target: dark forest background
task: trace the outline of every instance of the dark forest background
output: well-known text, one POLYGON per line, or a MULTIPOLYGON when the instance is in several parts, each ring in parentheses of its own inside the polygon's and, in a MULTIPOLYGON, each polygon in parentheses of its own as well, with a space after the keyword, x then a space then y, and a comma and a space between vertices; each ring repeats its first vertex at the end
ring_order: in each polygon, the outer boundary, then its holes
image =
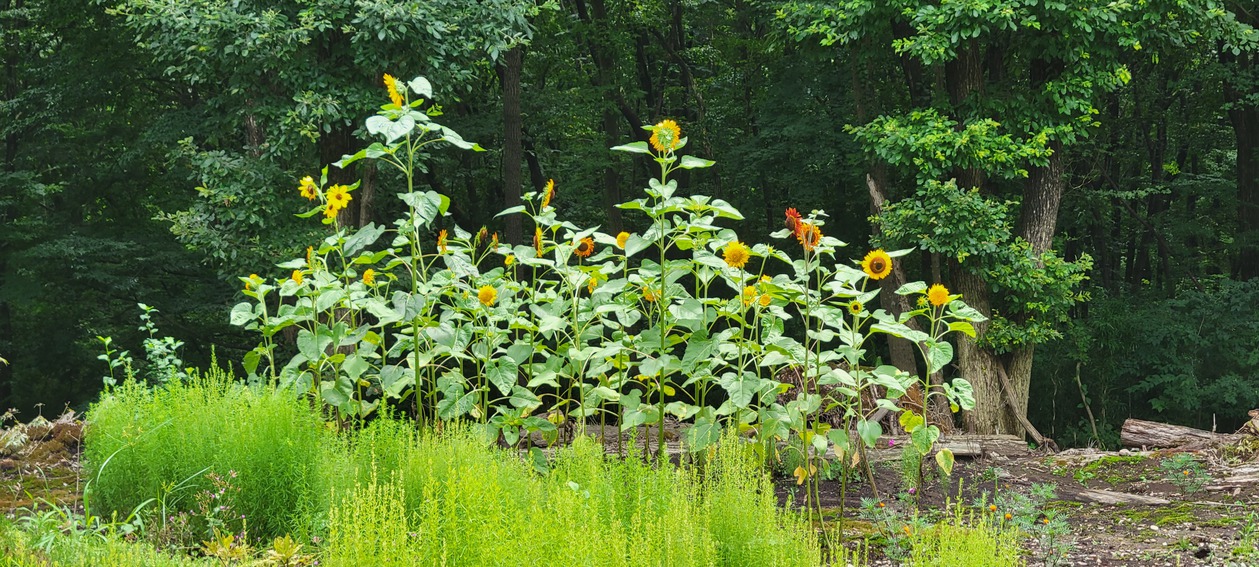
MULTIPOLYGON (((1051 248, 1069 262, 1091 257, 1080 303, 1047 330, 1032 367, 1028 418, 1061 444, 1115 444, 1121 421, 1130 416, 1228 430, 1259 404, 1259 56, 1252 50, 1259 9, 1255 1, 1148 2, 1123 12, 1118 23, 1101 12, 1109 2, 836 2, 819 3, 748 0, 553 0, 544 4, 503 0, 238 0, 0 0, 0 358, 0 408, 17 407, 24 417, 86 407, 102 389, 101 335, 138 355, 143 338, 137 303, 151 304, 160 333, 184 341, 179 353, 186 366, 236 362, 257 340, 228 325, 228 308, 240 299, 238 275, 278 275, 275 262, 300 255, 315 228, 294 217, 306 204, 295 197, 298 180, 366 144, 361 122, 384 101, 381 74, 432 79, 445 123, 489 152, 437 152, 427 160, 423 183, 452 198, 452 221, 469 230, 486 225, 519 242, 520 229, 492 216, 554 177, 562 214, 613 234, 635 222, 610 205, 639 196, 648 165, 607 148, 647 136, 640 126, 672 117, 689 137, 688 153, 718 161, 716 167, 680 180, 684 190, 727 199, 749 217, 740 229, 751 240, 780 228, 785 207, 827 210, 827 229, 860 257, 875 234, 866 175, 878 177, 889 200, 915 200, 921 170, 887 158, 868 138, 914 134, 877 121, 886 116, 931 110, 947 117, 980 113, 1022 134, 1052 123, 1049 145, 1064 179, 1051 248), (1044 76, 1070 77, 1070 88, 1045 106, 1035 98, 1044 76), (958 93, 952 77, 964 58, 974 58, 969 91, 958 93), (1005 11, 1038 14, 1044 28, 999 20, 1005 11), (923 42, 923 13, 940 18, 933 44, 923 42)), ((365 181, 344 219, 358 225, 397 217, 397 181, 388 170, 332 170, 332 177, 365 181)), ((911 280, 939 274, 940 253, 918 252, 906 258, 911 280)))

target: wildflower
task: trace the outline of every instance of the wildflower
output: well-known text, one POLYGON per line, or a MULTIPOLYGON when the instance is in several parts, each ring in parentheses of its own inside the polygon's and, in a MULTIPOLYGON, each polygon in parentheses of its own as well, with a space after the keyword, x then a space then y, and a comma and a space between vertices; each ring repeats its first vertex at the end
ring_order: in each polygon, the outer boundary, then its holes
POLYGON ((851 314, 856 315, 861 314, 864 308, 862 303, 858 300, 854 300, 848 305, 848 309, 851 314))
POLYGON ((628 232, 620 232, 616 237, 616 241, 617 245, 620 249, 624 249, 630 235, 628 232))
POLYGON ((885 507, 885 503, 881 502, 878 502, 877 505, 878 508, 883 508, 885 507))
POLYGON ((549 206, 555 194, 555 183, 553 179, 549 179, 543 190, 543 196, 541 205, 544 209, 549 206))
POLYGON ((796 208, 788 208, 785 212, 786 218, 785 225, 794 235, 798 235, 801 222, 801 216, 796 208))
POLYGON ((596 287, 598 283, 598 279, 595 277, 591 277, 587 284, 588 293, 592 294, 596 287))
POLYGON ((723 253, 725 263, 731 267, 743 269, 750 257, 749 249, 741 241, 733 241, 726 246, 723 253))
POLYGON ((1050 522, 1051 521, 1047 518, 1043 518, 1042 521, 1043 524, 1048 525, 1050 522))
POLYGON ((542 231, 540 227, 535 227, 535 233, 533 243, 535 249, 538 257, 542 257, 542 231))
POLYGON ((383 80, 388 92, 391 102, 395 105, 400 107, 403 106, 404 102, 403 98, 397 87, 398 81, 392 76, 384 73, 383 80))
POLYGON ((509 253, 504 259, 504 266, 509 267, 514 264, 515 260, 515 256, 509 253))
POLYGON ((252 290, 258 287, 263 281, 263 280, 259 275, 255 274, 250 274, 247 279, 245 283, 245 290, 248 291, 252 290))
POLYGON ((296 284, 301 285, 304 279, 303 274, 300 270, 293 270, 290 279, 296 283, 296 284))
POLYGON ((652 133, 649 139, 650 144, 657 152, 662 152, 675 150, 681 144, 681 133, 680 128, 676 122, 672 120, 666 119, 656 124, 652 129, 652 133))
POLYGON ((933 284, 927 292, 927 297, 931 305, 939 307, 948 303, 950 296, 948 289, 945 286, 938 284, 933 284))
POLYGON ((1008 521, 1012 520, 1012 514, 1008 513, 1007 512, 1004 516, 1005 520, 1008 521))
POLYGON ((445 229, 441 229, 438 235, 437 243, 440 253, 445 254, 448 250, 447 243, 448 235, 448 231, 445 229))
POLYGON ((869 278, 875 280, 879 280, 888 276, 892 270, 892 262, 890 257, 886 252, 881 249, 877 249, 868 253, 861 263, 862 269, 869 278))
POLYGON ((586 258, 592 255, 594 251, 594 243, 592 237, 586 237, 581 239, 578 243, 574 253, 582 258, 586 258))
POLYGON ((653 290, 649 287, 645 286, 642 289, 644 301, 645 300, 650 303, 657 301, 659 299, 659 295, 653 290))
POLYGON ((916 489, 915 487, 911 487, 907 489, 908 494, 913 495, 916 493, 916 489))
POLYGON ((318 196, 318 188, 311 176, 306 176, 300 181, 299 190, 301 196, 309 200, 315 200, 318 196))
POLYGON ((990 504, 989 509, 991 512, 995 512, 997 510, 997 506, 994 504, 990 504))
POLYGON ((497 297, 497 292, 495 288, 489 285, 485 285, 479 288, 477 296, 479 301, 485 306, 489 306, 493 305, 497 297))
POLYGON ((496 248, 499 244, 499 237, 497 232, 494 232, 491 236, 491 247, 492 247, 496 248))
POLYGON ((766 294, 762 294, 759 299, 759 304, 763 307, 769 307, 772 301, 772 297, 766 294))
POLYGON ((806 251, 812 251, 820 242, 822 235, 819 227, 811 223, 801 222, 798 226, 796 233, 796 238, 806 251))
POLYGON ((757 296, 757 291, 753 286, 748 286, 744 288, 742 295, 742 302, 744 306, 749 306, 756 300, 757 296))
POLYGON ((1190 475, 1190 471, 1188 470, 1184 470, 1183 472, 1184 476, 1188 476, 1190 475))
POLYGON ((762 283, 768 283, 771 281, 771 277, 767 275, 762 275, 759 281, 762 283))
POLYGON ((364 284, 369 286, 374 285, 375 281, 375 271, 369 267, 363 274, 362 280, 364 284))
POLYGON ((889 438, 888 441, 888 447, 891 448, 895 446, 895 440, 889 438))
POLYGON ((908 525, 904 525, 902 530, 907 536, 911 535, 911 530, 909 526, 908 525))

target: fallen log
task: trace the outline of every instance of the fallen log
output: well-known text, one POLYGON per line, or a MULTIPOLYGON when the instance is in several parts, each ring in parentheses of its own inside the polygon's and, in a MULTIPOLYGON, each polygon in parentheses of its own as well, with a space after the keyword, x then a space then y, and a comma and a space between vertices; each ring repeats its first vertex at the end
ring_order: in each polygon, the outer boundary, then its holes
POLYGON ((1121 430, 1121 442, 1123 446, 1130 447, 1159 448, 1176 448, 1192 443, 1213 442, 1227 442, 1235 436, 1214 433, 1203 430, 1157 422, 1129 418, 1124 423, 1121 430))
POLYGON ((1059 498, 1072 501, 1105 504, 1162 505, 1170 504, 1169 500, 1161 498, 1127 493, 1088 489, 1077 491, 1060 491, 1059 498))

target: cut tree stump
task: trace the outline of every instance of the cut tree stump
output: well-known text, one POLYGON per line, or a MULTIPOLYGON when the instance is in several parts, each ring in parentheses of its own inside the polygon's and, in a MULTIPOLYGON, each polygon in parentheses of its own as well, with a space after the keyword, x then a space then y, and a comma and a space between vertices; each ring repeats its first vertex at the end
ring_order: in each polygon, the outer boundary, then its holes
POLYGON ((1121 431, 1121 442, 1123 446, 1130 447, 1161 448, 1176 448, 1191 444, 1213 443, 1230 441, 1236 436, 1214 433, 1199 429, 1156 422, 1129 418, 1123 424, 1121 431))

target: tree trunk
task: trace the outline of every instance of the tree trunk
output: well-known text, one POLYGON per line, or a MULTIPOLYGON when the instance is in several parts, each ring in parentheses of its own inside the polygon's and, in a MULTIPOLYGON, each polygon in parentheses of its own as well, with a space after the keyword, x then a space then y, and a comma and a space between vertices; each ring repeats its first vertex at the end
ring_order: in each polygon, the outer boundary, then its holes
MULTIPOLYGON (((602 125, 605 137, 605 149, 621 144, 617 111, 617 92, 614 82, 615 72, 615 57, 608 46, 597 39, 608 37, 608 17, 604 0, 591 0, 589 11, 584 0, 576 0, 575 5, 579 19, 589 26, 590 33, 584 42, 596 67, 596 73, 591 77, 592 86, 601 91, 604 101, 602 112, 602 125)), ((613 234, 620 232, 623 226, 621 211, 616 205, 621 204, 620 172, 618 166, 618 157, 607 151, 604 156, 606 160, 602 175, 602 189, 604 209, 608 219, 606 230, 613 234)))
MULTIPOLYGON (((985 434, 1020 433, 1021 429, 1017 419, 1008 409, 997 370, 1002 361, 989 350, 981 347, 973 340, 967 337, 958 338, 958 362, 962 377, 970 381, 974 389, 975 407, 965 415, 965 425, 971 433, 985 434)), ((955 292, 961 294, 966 303, 986 316, 991 316, 991 305, 987 283, 980 276, 973 274, 965 267, 951 260, 950 269, 955 292)), ((991 323, 985 321, 975 324, 977 335, 982 337, 991 323)))
MULTIPOLYGON (((523 68, 523 55, 522 48, 518 46, 505 52, 501 66, 502 76, 504 137, 503 158, 503 208, 511 208, 521 204, 522 185, 521 170, 523 155, 522 133, 523 127, 521 108, 521 76, 523 68)), ((507 242, 520 245, 523 241, 523 228, 521 215, 507 215, 505 237, 507 242)))
MULTIPOLYGON (((1234 106, 1228 112, 1234 130, 1237 148, 1236 166, 1237 188, 1237 231, 1240 248, 1234 271, 1237 278, 1245 280, 1259 277, 1259 107, 1242 100, 1248 94, 1229 87, 1228 99, 1234 106)), ((1237 66, 1254 69, 1253 54, 1243 54, 1237 66)))

